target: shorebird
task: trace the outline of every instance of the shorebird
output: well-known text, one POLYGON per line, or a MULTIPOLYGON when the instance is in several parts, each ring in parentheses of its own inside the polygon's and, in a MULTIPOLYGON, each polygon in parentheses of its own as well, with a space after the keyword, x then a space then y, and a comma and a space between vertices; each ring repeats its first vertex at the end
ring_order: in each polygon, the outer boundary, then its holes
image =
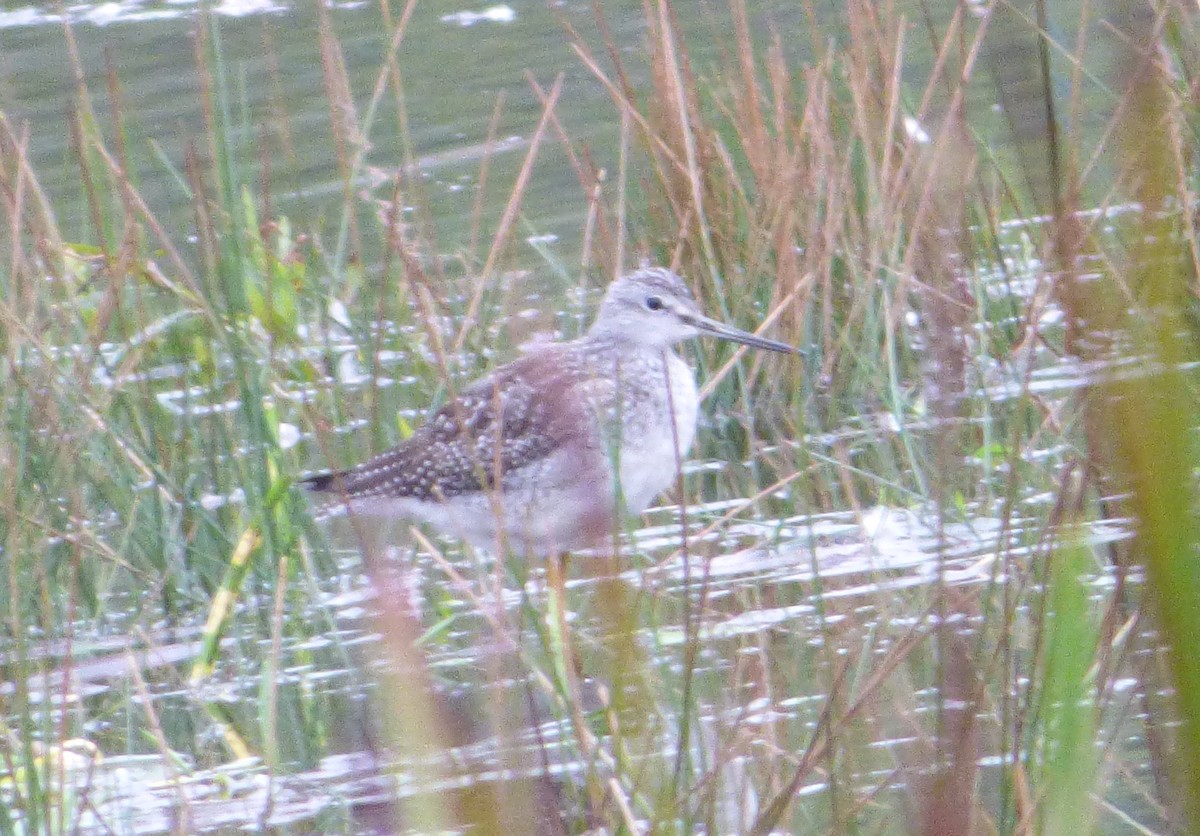
POLYGON ((350 469, 303 479, 308 490, 333 495, 353 514, 420 522, 486 550, 506 549, 529 556, 550 556, 610 539, 622 511, 636 515, 673 482, 695 436, 699 402, 694 373, 671 347, 681 341, 705 334, 776 352, 797 352, 791 345, 766 339, 706 317, 682 278, 667 269, 646 266, 611 283, 589 330, 579 340, 541 345, 469 385, 435 412, 406 441, 350 469))

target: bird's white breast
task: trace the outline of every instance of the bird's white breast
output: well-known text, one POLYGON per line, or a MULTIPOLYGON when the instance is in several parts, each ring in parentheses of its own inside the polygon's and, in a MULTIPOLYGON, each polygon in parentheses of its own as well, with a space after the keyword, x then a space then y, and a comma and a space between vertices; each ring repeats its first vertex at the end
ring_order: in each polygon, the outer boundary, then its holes
POLYGON ((669 387, 653 387, 657 395, 653 407, 637 415, 630 413, 626 418, 627 425, 620 451, 619 473, 622 492, 627 508, 635 514, 646 508, 655 497, 674 483, 681 463, 689 450, 695 437, 699 401, 697 388, 691 369, 679 356, 669 350, 664 352, 669 387))

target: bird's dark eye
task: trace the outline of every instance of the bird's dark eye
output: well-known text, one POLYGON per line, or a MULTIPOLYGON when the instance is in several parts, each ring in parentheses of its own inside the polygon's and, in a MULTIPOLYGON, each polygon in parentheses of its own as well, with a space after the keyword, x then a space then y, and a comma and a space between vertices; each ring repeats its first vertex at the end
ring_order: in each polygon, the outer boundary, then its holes
POLYGON ((663 309, 664 305, 662 299, 657 296, 648 296, 645 301, 645 304, 648 309, 652 311, 658 311, 663 309))

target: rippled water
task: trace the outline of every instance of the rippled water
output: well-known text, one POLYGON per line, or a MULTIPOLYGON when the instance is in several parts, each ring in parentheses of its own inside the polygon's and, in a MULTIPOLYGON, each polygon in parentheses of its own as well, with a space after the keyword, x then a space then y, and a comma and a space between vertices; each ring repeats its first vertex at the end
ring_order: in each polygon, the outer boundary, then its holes
MULTIPOLYGON (((309 754, 312 765, 291 764, 279 772, 256 756, 204 768, 204 752, 221 741, 196 739, 197 752, 178 752, 178 764, 154 755, 107 754, 94 763, 88 749, 64 758, 70 791, 87 794, 92 811, 81 818, 81 832, 163 832, 185 823, 195 833, 225 826, 302 824, 317 831, 361 827, 396 798, 519 779, 552 780, 547 789, 581 778, 566 720, 548 716, 498 737, 483 727, 471 732, 472 689, 511 689, 521 702, 529 685, 520 679, 493 681, 490 673, 532 636, 497 634, 496 624, 519 625, 528 609, 543 613, 549 607, 545 573, 535 567, 520 587, 509 574, 497 589, 486 566, 454 557, 453 570, 427 555, 395 551, 392 563, 419 600, 437 599, 436 611, 423 614, 434 637, 422 646, 439 698, 467 713, 464 741, 435 755, 443 777, 431 785, 414 778, 430 769, 368 745, 377 732, 378 681, 358 664, 379 672, 379 649, 374 617, 383 603, 353 548, 340 555, 341 575, 321 581, 309 614, 320 630, 283 639, 275 683, 287 708, 291 689, 307 691, 330 717, 326 727, 335 735, 309 754)), ((984 517, 937 527, 935 518, 908 509, 876 507, 858 517, 850 512, 733 523, 719 532, 688 539, 690 557, 681 556, 676 508, 651 512, 650 524, 630 533, 627 567, 617 574, 632 596, 676 602, 658 610, 664 616, 688 600, 699 606, 688 625, 667 620, 635 639, 652 667, 676 665, 678 646, 692 642, 697 650, 696 678, 723 681, 753 659, 757 642, 784 635, 798 636, 815 651, 850 618, 856 631, 894 636, 872 642, 874 654, 883 654, 910 629, 929 626, 928 615, 887 601, 905 589, 1007 583, 1004 564, 1029 558, 1031 531, 984 517)), ((189 714, 188 702, 222 706, 233 715, 254 716, 263 684, 257 673, 270 651, 270 638, 245 620, 225 643, 224 660, 213 679, 194 692, 178 680, 200 647, 194 639, 200 625, 177 626, 156 635, 122 635, 117 617, 113 636, 80 636, 71 668, 71 683, 31 681, 33 699, 88 700, 92 717, 103 718, 105 702, 131 693, 134 706, 147 694, 163 722, 189 714)), ((728 701, 702 702, 698 725, 713 747, 726 734, 797 723, 809 727, 826 696, 815 690, 774 695, 730 694, 728 701)), ((586 614, 599 585, 611 585, 612 577, 585 569, 566 584, 570 596, 586 614)), ((603 646, 607 624, 592 611, 573 622, 579 643, 603 646)), ((1129 535, 1119 522, 1108 521, 1072 533, 1098 545, 1129 535)), ((720 517, 736 500, 689 508, 691 518, 720 517)), ((885 737, 873 745, 906 753, 915 740, 885 737)), ((93 723, 93 737, 102 741, 119 715, 93 723)), ((825 788, 817 778, 797 790, 800 797, 825 788)), ((33 650, 53 658, 66 650, 60 643, 33 650)), ((916 693, 917 706, 933 707, 935 692, 916 693)), ((1106 572, 1094 581, 1098 596, 1112 580, 1106 572)), ((981 616, 956 623, 969 635, 981 616)), ((664 729, 663 755, 674 745, 664 729)), ((257 604, 247 599, 241 611, 252 614, 257 604)), ((860 775, 868 784, 880 776, 860 775)))
MULTIPOLYGON (((59 707, 87 701, 87 740, 50 753, 64 762, 65 791, 87 796, 80 832, 145 832, 295 825, 314 833, 386 828, 396 800, 531 780, 550 806, 569 804, 584 776, 570 722, 526 673, 546 663, 539 623, 554 606, 546 569, 464 553, 451 541, 437 541, 442 554, 398 545, 412 542, 400 524, 391 532, 386 573, 404 598, 381 600, 377 573, 368 572, 351 526, 335 518, 321 532, 334 544, 335 573, 298 579, 282 636, 255 615, 272 610, 271 590, 247 591, 215 674, 197 688, 183 681, 198 649, 202 618, 148 628, 136 599, 113 598, 106 631, 86 624, 69 645, 61 641, 28 647, 27 659, 70 659, 69 676, 29 680, 30 699, 59 707), (389 698, 378 676, 400 664, 380 641, 380 614, 398 606, 408 610, 427 633, 419 647, 437 699, 456 721, 449 744, 423 761, 379 743, 389 698), (151 707, 169 740, 187 739, 186 726, 196 726, 193 750, 175 750, 175 762, 157 755, 99 751, 125 723, 141 724, 139 707, 151 707), (530 712, 501 733, 492 728, 479 699, 486 692, 530 712), (262 729, 259 705, 269 684, 278 694, 277 730, 262 729), (315 710, 323 716, 306 720, 288 714, 315 710), (225 748, 247 756, 229 761, 225 748)), ((618 639, 600 601, 613 595, 642 614, 631 643, 666 695, 681 686, 680 650, 694 655, 688 674, 698 692, 693 756, 712 759, 738 736, 809 734, 828 697, 819 681, 776 691, 745 671, 772 664, 770 644, 791 641, 817 658, 830 646, 841 656, 844 632, 861 637, 871 658, 884 658, 912 633, 937 626, 934 590, 971 586, 988 594, 1027 579, 1029 562, 1048 552, 1047 536, 1099 548, 1130 536, 1125 520, 1093 521, 1060 533, 1045 526, 1047 496, 1027 491, 1024 512, 962 514, 917 506, 888 506, 772 518, 738 497, 651 509, 623 539, 619 560, 576 554, 566 586, 570 623, 585 666, 605 668, 605 647, 618 639)), ((405 386, 410 356, 398 351, 380 357, 382 377, 371 379, 357 366, 358 346, 345 334, 331 345, 296 349, 299 355, 331 349, 339 359, 330 378, 277 393, 296 410, 330 386, 350 403, 367 386, 405 386)), ((181 421, 210 421, 236 406, 218 388, 171 389, 171 381, 188 379, 186 366, 167 364, 132 377, 97 377, 97 385, 118 388, 149 381, 159 388, 158 402, 181 421)), ((734 752, 722 769, 728 832, 744 829, 762 808, 747 777, 755 762, 734 752)), ((1043 350, 1029 388, 1043 398, 1065 397, 1094 374, 1120 374, 1119 365, 1087 370, 1043 350)), ((818 457, 899 428, 878 415, 871 423, 790 441, 818 457)), ((678 744, 668 716, 649 727, 640 758, 670 760, 678 744)), ((904 762, 919 755, 919 738, 886 734, 869 745, 904 762)), ((1022 391, 998 369, 979 393, 996 404, 1022 391)), ((684 468, 690 479, 711 478, 741 464, 698 458, 684 468)), ((954 614, 952 626, 966 637, 986 625, 986 614, 954 614)), ((880 767, 855 775, 866 786, 905 782, 880 767)), ((941 699, 933 689, 914 692, 910 710, 930 712, 941 699)), ((1061 450, 1027 450, 1029 463, 1055 470, 1061 450)), ((796 789, 797 799, 830 789, 816 775, 796 789)), ((283 415, 295 446, 316 443, 283 415)), ((202 498, 208 509, 242 501, 237 494, 202 498)), ((937 422, 909 421, 906 432, 937 433, 937 422)), ((1098 597, 1114 583, 1106 569, 1091 582, 1098 597)), ((107 347, 115 368, 134 345, 107 347)), ((1005 756, 983 752, 981 766, 998 767, 1005 756)), ((792 502, 796 485, 778 488, 777 497, 792 502)), ((1003 478, 1003 468, 994 463, 982 478, 1003 478)), ((598 708, 606 699, 589 691, 583 698, 598 708)))
MULTIPOLYGON (((0 642, 0 661, 34 660, 55 673, 0 685, 0 699, 23 687, 54 729, 70 711, 86 717, 81 740, 42 753, 62 763, 62 793, 78 799, 79 833, 194 831, 266 827, 313 833, 387 830, 395 800, 530 780, 538 806, 578 805, 585 773, 571 721, 534 673, 552 669, 544 620, 556 605, 545 567, 495 561, 437 540, 441 553, 416 548, 401 525, 394 528, 386 571, 404 600, 380 599, 379 576, 367 571, 355 532, 335 519, 314 532, 312 553, 331 545, 329 572, 318 555, 285 585, 281 630, 271 620, 278 590, 260 578, 245 590, 215 672, 200 687, 187 684, 209 598, 199 592, 168 622, 142 590, 112 590, 104 623, 81 622, 67 640, 0 642), (387 712, 397 676, 429 675, 439 704, 453 721, 451 740, 426 759, 386 745, 387 712), (379 615, 400 607, 420 625, 423 671, 406 670, 382 640, 379 615), (517 707, 511 727, 497 728, 489 701, 517 707), (260 707, 271 698, 278 706, 269 728, 260 707)), ((714 832, 739 832, 762 810, 755 755, 801 752, 821 720, 833 667, 849 657, 848 641, 869 661, 883 659, 916 631, 939 627, 934 594, 950 586, 1000 595, 1007 585, 1027 583, 1029 563, 1046 554, 1056 537, 1101 549, 1130 535, 1126 520, 1091 521, 1065 531, 1047 528, 1048 481, 1058 474, 1068 452, 1054 445, 1024 451, 1024 462, 1046 477, 1019 496, 1019 507, 928 508, 904 499, 864 508, 772 516, 768 508, 805 507, 801 477, 758 502, 705 489, 703 502, 652 509, 626 533, 618 561, 575 555, 566 584, 567 614, 585 672, 612 670, 611 648, 629 646, 647 680, 629 683, 627 723, 639 709, 649 717, 633 758, 662 771, 683 747, 699 762, 711 759, 723 796, 714 832), (695 697, 694 728, 682 744, 671 711, 687 679, 695 697), (607 606, 614 601, 639 613, 632 636, 619 635, 607 606)), ((490 151, 500 169, 517 167, 539 108, 522 76, 530 64, 543 79, 567 65, 575 83, 563 114, 581 136, 605 137, 616 131, 604 96, 569 59, 564 40, 545 6, 444 3, 414 19, 407 62, 415 164, 427 180, 436 218, 468 217, 489 115, 501 88, 512 96, 490 151)), ((5 110, 33 125, 32 161, 69 219, 81 203, 61 124, 69 78, 63 38, 52 26, 69 19, 98 90, 109 50, 132 103, 132 153, 143 160, 145 193, 169 216, 184 204, 159 153, 176 166, 198 125, 192 75, 178 72, 197 7, 190 3, 112 3, 6 9, 0 15, 5 110)), ((264 32, 286 71, 279 80, 294 120, 293 162, 274 184, 285 213, 314 225, 341 192, 326 147, 304 130, 326 116, 309 10, 284 4, 223 2, 225 49, 242 74, 246 107, 265 106, 264 32)), ((330 432, 348 436, 368 424, 370 394, 389 389, 404 421, 419 421, 426 396, 411 368, 432 359, 419 348, 373 352, 374 366, 334 302, 326 332, 313 325, 279 360, 333 361, 326 378, 286 380, 276 392, 282 447, 322 460, 302 411, 321 395, 333 395, 350 420, 330 432)), ((187 325, 188 312, 167 316, 128 344, 103 346, 93 385, 116 393, 144 385, 178 425, 207 426, 240 406, 223 386, 197 386, 187 359, 126 373, 122 361, 139 348, 187 325)), ((972 395, 995 406, 1033 394, 1054 405, 1120 365, 1085 366, 1032 344, 1031 368, 983 366, 972 395)), ((549 157, 527 198, 528 246, 561 255, 575 249, 584 207, 566 160, 549 157)), ((862 450, 902 432, 925 438, 947 429, 931 419, 882 410, 790 443, 816 461, 836 462, 839 449, 862 450)), ((855 784, 900 793, 920 763, 922 738, 897 724, 881 726, 850 773, 855 784)), ((1020 242, 1027 221, 1008 228, 1010 263, 972 266, 985 292, 1024 313, 1046 279, 1020 242)), ((378 13, 355 3, 332 4, 356 90, 370 88, 379 56, 378 13)), ((547 299, 517 274, 511 280, 518 334, 573 333, 590 300, 568 294, 562 317, 544 314, 547 299)), ((405 151, 390 132, 380 132, 361 189, 381 189, 405 151)), ((931 713, 946 695, 921 686, 878 712, 887 719, 931 713)), ((760 462, 726 462, 710 456, 686 464, 692 484, 713 486, 733 469, 750 470, 760 462)), ((637 2, 612 11, 618 41, 634 45, 641 34, 637 2)), ((1003 496, 1004 459, 981 446, 978 478, 1003 496)), ((237 490, 203 491, 196 501, 207 512, 242 504, 237 490)), ((581 702, 598 712, 611 705, 596 677, 583 676, 581 702)), ((953 614, 952 628, 969 638, 986 626, 986 612, 953 614)), ((103 514, 79 524, 119 539, 125 520, 103 514)), ((762 17, 787 26, 799 12, 786 4, 761 4, 762 17)), ((797 799, 829 792, 828 776, 814 774, 795 790, 797 799)), ((1062 311, 1048 302, 1036 314, 1046 332, 1061 328, 1062 311)), ((1090 586, 1102 598, 1117 581, 1098 565, 1090 586)), ((912 311, 906 338, 920 349, 920 317, 912 311)), ((993 771, 1008 755, 984 750, 978 762, 993 771)), ((585 20, 586 8, 559 3, 559 11, 585 20)), ((1121 678, 1111 688, 1118 702, 1131 686, 1121 678)), ((12 807, 13 786, 0 782, 0 793, 12 807)), ((1020 610, 1013 620, 1027 623, 1040 615, 1020 610)), ((1133 739, 1129 763, 1143 764, 1133 739)))

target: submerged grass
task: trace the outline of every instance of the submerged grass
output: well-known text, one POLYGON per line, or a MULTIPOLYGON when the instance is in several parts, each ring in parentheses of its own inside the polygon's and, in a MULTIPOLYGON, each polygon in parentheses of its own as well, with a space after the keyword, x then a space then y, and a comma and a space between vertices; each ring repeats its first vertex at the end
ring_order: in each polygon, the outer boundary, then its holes
MULTIPOLYGON (((4 405, 0 683, 7 745, 0 745, 0 832, 67 831, 102 809, 70 793, 69 742, 88 737, 108 755, 157 753, 174 781, 254 755, 280 784, 336 753, 365 749, 399 778, 376 811, 387 827, 696 832, 1062 832, 1063 828, 1186 830, 1200 820, 1200 681, 1191 650, 1200 638, 1200 576, 1195 570, 1192 360, 1198 267, 1194 11, 1170 1, 1120 31, 1135 60, 1103 85, 1108 124, 1094 148, 1062 128, 1059 59, 1068 59, 1071 118, 1098 75, 1084 46, 1052 42, 1047 22, 960 4, 934 25, 929 75, 915 80, 907 62, 916 28, 892 3, 847 3, 844 33, 813 26, 811 56, 797 59, 785 32, 755 26, 742 0, 710 14, 718 59, 694 58, 679 6, 647 1, 643 50, 623 50, 597 3, 591 25, 562 21, 579 62, 609 94, 618 128, 611 155, 574 138, 562 111, 567 81, 528 81, 542 107, 514 171, 484 154, 473 218, 462 241, 442 242, 407 129, 400 47, 417 4, 383 10, 388 42, 371 95, 359 109, 327 9, 317 17, 319 51, 342 194, 332 226, 300 230, 273 208, 271 176, 290 131, 279 105, 261 129, 237 90, 215 19, 200 20, 193 50, 204 129, 172 176, 191 214, 192 243, 143 197, 118 76, 106 76, 107 115, 98 115, 77 56, 69 129, 89 230, 66 235, 30 161, 28 133, 0 114, 0 193, 8 251, 0 303, 4 405), (459 556, 417 534, 420 561, 385 559, 384 533, 353 524, 343 533, 365 555, 359 564, 331 552, 289 482, 302 469, 353 460, 408 433, 420 410, 494 362, 480 347, 521 335, 498 315, 527 265, 515 246, 528 192, 550 148, 562 148, 586 206, 578 264, 546 263, 570 282, 609 278, 646 256, 681 270, 714 313, 806 347, 803 363, 702 344, 696 356, 713 420, 694 458, 729 463, 686 475, 654 523, 688 534, 650 566, 630 555, 544 567, 459 556), (1044 108, 1020 154, 1046 156, 1014 170, 986 142, 993 131, 977 107, 983 62, 996 67, 995 30, 1017 30, 1009 62, 1040 68, 1044 108), (137 671, 125 700, 79 701, 69 672, 135 645, 184 661, 137 671), (406 157, 378 202, 357 189, 390 92, 406 157), (375 654, 332 613, 328 591, 353 589, 360 573, 382 594, 375 654), (318 671, 347 668, 345 691, 362 693, 367 669, 386 661, 378 719, 320 689, 318 671), (898 519, 927 555, 919 582, 893 567, 886 536, 898 519), (863 569, 840 572, 835 525, 876 533, 856 541, 863 569), (93 643, 115 601, 129 602, 117 644, 93 643), (247 683, 257 698, 225 707, 220 691, 247 683), (399 355, 409 382, 385 387, 399 355), (962 559, 968 533, 991 545, 962 559), (364 418, 362 433, 334 432, 364 418)), ((337 827, 369 829, 370 814, 351 793, 337 827)), ((205 825, 179 783, 177 814, 184 830, 205 825)), ((492 149, 505 102, 499 98, 487 134, 492 149)))

